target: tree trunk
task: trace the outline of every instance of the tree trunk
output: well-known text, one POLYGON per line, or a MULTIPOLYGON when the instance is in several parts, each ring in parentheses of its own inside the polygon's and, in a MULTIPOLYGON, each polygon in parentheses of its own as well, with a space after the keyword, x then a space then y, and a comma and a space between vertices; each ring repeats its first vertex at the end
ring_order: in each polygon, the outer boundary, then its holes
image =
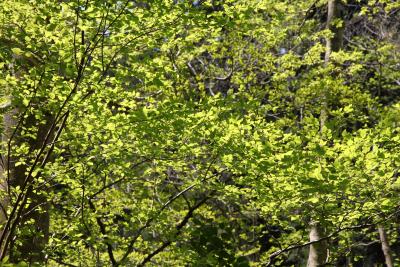
POLYGON ((393 267, 393 261, 392 259, 390 246, 387 237, 386 232, 383 226, 382 225, 378 225, 378 230, 380 238, 382 249, 385 259, 386 266, 389 267, 393 267))
MULTIPOLYGON (((10 193, 18 186, 22 187, 29 167, 25 163, 18 166, 15 163, 20 160, 21 155, 14 155, 13 147, 17 147, 23 143, 28 144, 31 155, 35 154, 35 150, 39 149, 42 145, 49 127, 50 117, 46 118, 46 123, 39 125, 33 115, 28 116, 21 125, 27 128, 34 128, 36 131, 36 138, 28 138, 21 136, 20 130, 15 130, 18 124, 17 117, 20 113, 20 109, 13 107, 3 115, 3 132, 2 137, 3 151, 8 151, 8 141, 12 138, 10 154, 9 158, 6 152, 2 158, 0 169, 1 177, 1 187, 6 193, 1 202, 2 208, 0 219, 3 226, 7 218, 5 214, 6 210, 11 208, 10 205, 12 198, 10 193)), ((18 262, 23 260, 29 263, 32 263, 44 260, 44 247, 48 241, 49 221, 48 207, 46 197, 38 192, 33 191, 28 195, 29 201, 20 219, 20 229, 24 229, 24 225, 27 231, 18 235, 15 239, 11 239, 8 253, 11 262, 18 262), (28 220, 34 220, 33 225, 27 225, 28 220), (18 244, 14 241, 17 240, 18 244)))
MULTIPOLYGON (((337 0, 328 0, 328 11, 327 18, 326 27, 332 32, 333 36, 332 38, 327 38, 326 41, 325 59, 324 57, 325 66, 327 66, 329 62, 332 51, 333 52, 339 51, 342 47, 343 41, 344 22, 337 21, 342 17, 342 6, 341 1, 337 0), (339 26, 338 23, 342 23, 339 26)), ((322 105, 320 115, 320 131, 322 132, 324 126, 328 116, 328 95, 325 88, 323 89, 322 96, 322 105)))
MULTIPOLYGON (((342 4, 340 0, 328 0, 328 10, 326 26, 332 33, 334 37, 326 39, 326 46, 324 62, 326 68, 327 67, 330 59, 331 53, 338 51, 341 49, 343 41, 343 34, 344 28, 342 24, 344 23, 339 21, 342 16, 342 4)), ((325 240, 311 245, 310 248, 307 266, 309 267, 320 266, 324 265, 327 257, 327 244, 325 240)), ((328 116, 328 88, 323 88, 321 95, 320 127, 321 136, 328 116)), ((322 237, 323 229, 317 222, 310 222, 310 241, 314 241, 319 239, 322 237)))
MULTIPOLYGON (((327 245, 325 240, 310 245, 309 255, 307 265, 307 267, 312 267, 323 266, 325 263, 327 256, 327 245)), ((316 241, 322 238, 323 236, 323 232, 322 228, 319 224, 318 222, 311 222, 310 225, 310 233, 309 237, 311 242, 316 241)))
MULTIPOLYGON (((3 226, 7 219, 7 209, 10 202, 9 194, 10 182, 8 179, 8 174, 10 177, 14 176, 14 168, 11 167, 12 161, 10 163, 6 154, 8 141, 13 133, 13 129, 16 124, 15 117, 18 111, 16 109, 12 109, 5 112, 3 116, 1 141, 2 143, 2 150, 5 153, 1 155, 0 174, 0 189, 4 192, 1 199, 1 203, 0 222, 3 226)), ((11 104, 6 105, 8 106, 2 107, 5 109, 9 109, 11 104)))
MULTIPOLYGON (((0 197, 0 225, 2 225, 1 231, 10 232, 10 227, 4 229, 8 216, 7 212, 11 209, 15 198, 15 194, 14 190, 18 187, 22 188, 29 169, 29 160, 35 157, 36 153, 43 145, 53 119, 51 115, 47 114, 39 121, 35 116, 34 111, 28 111, 21 116, 23 109, 29 109, 29 107, 19 107, 10 96, 6 105, 1 106, 3 117, 2 126, 1 141, 2 151, 0 163, 0 190, 4 191, 0 197), (14 149, 26 144, 30 151, 26 154, 16 153, 14 149), (23 127, 25 132, 29 129, 33 131, 34 135, 30 137, 20 134, 23 127), (26 163, 16 165, 16 162, 20 161, 22 156, 26 163)), ((44 260, 44 248, 48 241, 49 229, 49 221, 48 206, 46 196, 34 190, 28 190, 28 201, 23 209, 20 217, 18 217, 18 228, 23 230, 18 233, 12 233, 6 253, 9 255, 9 260, 14 263, 24 261, 30 264, 36 262, 40 262, 44 260), (27 222, 33 220, 33 224, 27 225, 27 222)), ((18 78, 22 77, 21 73, 14 71, 14 62, 9 67, 12 75, 18 78)), ((38 99, 37 108, 43 107, 38 99)), ((35 184, 32 180, 29 184, 34 188, 35 184)), ((41 110, 41 114, 46 114, 45 110, 41 110)), ((4 240, 3 241, 0 249, 3 250, 4 240)))
POLYGON ((329 62, 330 56, 332 52, 338 51, 342 48, 343 42, 343 35, 344 27, 343 22, 338 21, 342 16, 342 8, 343 10, 342 4, 340 0, 328 0, 328 11, 327 18, 326 27, 332 32, 333 36, 332 38, 327 38, 326 40, 325 63, 326 64, 329 62))

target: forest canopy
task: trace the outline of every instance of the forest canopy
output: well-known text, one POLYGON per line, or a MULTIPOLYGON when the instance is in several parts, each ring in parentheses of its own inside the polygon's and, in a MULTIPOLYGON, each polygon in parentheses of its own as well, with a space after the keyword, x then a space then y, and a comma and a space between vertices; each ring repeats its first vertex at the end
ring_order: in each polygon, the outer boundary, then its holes
POLYGON ((400 151, 400 2, 396 0, 137 0, 2 0, 0 6, 0 266, 390 266, 400 266, 400 151))

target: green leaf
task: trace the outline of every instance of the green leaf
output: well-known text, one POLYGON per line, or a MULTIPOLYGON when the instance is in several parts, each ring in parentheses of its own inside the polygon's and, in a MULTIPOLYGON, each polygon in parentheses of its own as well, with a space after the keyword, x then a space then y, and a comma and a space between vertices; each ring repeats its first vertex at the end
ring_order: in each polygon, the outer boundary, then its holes
POLYGON ((12 51, 15 55, 22 55, 23 53, 23 51, 19 48, 13 48, 11 49, 12 51))

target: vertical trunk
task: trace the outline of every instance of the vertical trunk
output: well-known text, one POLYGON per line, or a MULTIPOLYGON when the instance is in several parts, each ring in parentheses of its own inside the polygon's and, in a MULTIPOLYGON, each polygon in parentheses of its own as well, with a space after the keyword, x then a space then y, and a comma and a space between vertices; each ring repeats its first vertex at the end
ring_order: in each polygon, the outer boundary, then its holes
MULTIPOLYGON (((49 127, 50 117, 46 118, 47 123, 39 125, 32 114, 20 124, 27 128, 34 128, 36 132, 36 138, 28 138, 21 136, 20 130, 15 130, 18 124, 17 117, 21 110, 17 108, 10 108, 10 111, 5 112, 3 119, 3 132, 2 137, 3 151, 7 151, 10 138, 12 138, 12 144, 9 158, 6 152, 2 158, 0 169, 1 181, 1 187, 6 193, 1 202, 2 208, 0 219, 2 224, 7 220, 5 211, 13 201, 10 193, 18 186, 21 187, 26 177, 28 166, 24 164, 17 166, 15 165, 21 155, 15 155, 12 147, 17 147, 23 143, 28 144, 31 155, 35 154, 34 150, 38 149, 43 144, 45 136, 49 127)), ((12 237, 8 253, 11 262, 18 262, 23 260, 29 263, 37 262, 44 260, 44 247, 47 242, 48 238, 49 219, 47 202, 45 196, 37 192, 33 192, 29 194, 29 203, 22 214, 20 221, 19 228, 23 230, 16 238, 18 245, 12 237), (27 225, 28 220, 34 220, 33 225, 27 225)), ((28 158, 29 154, 23 156, 28 158)))
MULTIPOLYGON (((2 151, 0 163, 0 190, 4 191, 0 197, 0 225, 4 226, 7 220, 7 210, 11 210, 15 196, 15 187, 22 187, 29 169, 29 160, 33 158, 37 151, 42 146, 45 141, 45 137, 50 127, 52 119, 52 115, 47 115, 39 121, 32 112, 26 112, 24 116, 20 116, 23 108, 18 107, 11 98, 6 105, 1 107, 3 116, 1 139, 2 151), (28 154, 15 153, 14 148, 20 147, 23 144, 28 146, 29 150, 28 154), (30 129, 34 132, 34 137, 23 136, 21 133, 23 127, 25 132, 30 129), (15 165, 21 158, 22 156, 27 163, 15 165)), ((29 200, 20 217, 18 227, 21 230, 16 237, 14 232, 10 240, 10 244, 6 252, 9 256, 10 262, 15 262, 24 261, 30 264, 36 262, 44 261, 44 247, 48 242, 49 219, 47 200, 45 196, 33 190, 28 196, 29 200), (26 223, 33 220, 33 224, 26 223)), ((14 63, 10 64, 10 71, 13 76, 19 78, 23 75, 18 72, 14 71, 14 63)), ((34 180, 29 185, 35 186, 34 180)), ((11 229, 0 229, 6 232, 11 229)), ((39 103, 36 107, 40 108, 39 103)))
MULTIPOLYGON (((342 47, 343 41, 343 37, 344 25, 339 25, 341 21, 337 21, 341 18, 342 9, 341 2, 340 0, 328 0, 328 12, 326 25, 327 29, 329 29, 334 37, 326 39, 325 61, 325 66, 327 66, 329 62, 332 51, 333 52, 339 51, 342 47)), ((322 132, 324 126, 328 116, 328 95, 325 88, 322 94, 322 103, 320 117, 320 131, 322 132)), ((342 24, 345 22, 341 22, 342 24)))
MULTIPOLYGON (((25 211, 25 216, 21 221, 22 227, 28 220, 34 220, 34 225, 28 225, 29 233, 20 237, 23 241, 21 245, 18 249, 20 256, 16 258, 17 260, 22 259, 29 263, 40 262, 44 261, 45 256, 44 249, 48 241, 49 231, 49 214, 48 212, 49 206, 47 202, 46 196, 43 192, 35 190, 28 195, 30 202, 25 211)), ((45 137, 50 128, 52 120, 52 115, 47 115, 44 119, 44 124, 38 124, 38 122, 33 115, 28 118, 26 123, 28 127, 32 127, 35 128, 36 134, 36 138, 29 140, 29 145, 31 153, 35 155, 34 150, 38 151, 45 142, 45 137)), ((19 172, 19 177, 15 177, 20 181, 20 177, 24 179, 26 176, 27 166, 23 166, 22 168, 24 172, 19 172)), ((37 185, 34 181, 30 184, 37 186, 37 185)))
MULTIPOLYGON (((1 200, 0 225, 4 225, 5 221, 6 221, 7 217, 6 211, 8 207, 10 202, 9 195, 10 181, 8 180, 8 176, 12 177, 14 173, 14 168, 11 167, 12 162, 9 161, 7 156, 5 152, 1 157, 0 172, 0 188, 3 192, 1 200)), ((13 132, 14 127, 16 124, 15 117, 18 111, 16 109, 12 109, 5 112, 3 116, 2 127, 2 133, 1 137, 2 151, 7 152, 7 144, 13 132)), ((4 109, 10 109, 10 104, 4 107, 4 109)))
POLYGON ((343 34, 344 28, 342 22, 336 21, 342 17, 342 4, 340 0, 328 0, 328 10, 326 27, 332 32, 333 36, 332 38, 326 38, 325 64, 328 64, 331 53, 338 51, 342 48, 343 42, 343 34))
MULTIPOLYGON (((327 245, 325 239, 324 241, 318 242, 311 245, 310 246, 309 255, 307 265, 307 267, 312 267, 323 266, 325 263, 327 256, 327 245)), ((322 238, 323 236, 323 230, 321 226, 320 226, 318 222, 314 222, 310 223, 310 233, 309 237, 311 242, 316 241, 322 238)))
MULTIPOLYGON (((330 59, 331 53, 341 49, 343 41, 343 34, 344 28, 340 21, 342 11, 341 0, 328 0, 328 10, 326 26, 332 33, 334 37, 326 39, 326 46, 324 62, 327 68, 330 59)), ((327 245, 326 241, 323 241, 310 245, 310 248, 307 266, 309 267, 320 266, 324 265, 327 257, 327 245)), ((328 88, 323 88, 321 95, 320 127, 320 131, 321 135, 327 119, 328 117, 328 88)), ((310 222, 310 241, 314 241, 321 238, 323 233, 323 229, 317 222, 310 222)))
POLYGON ((393 261, 392 259, 390 246, 387 237, 386 232, 383 226, 382 225, 378 225, 378 230, 380 238, 382 249, 385 259, 386 266, 389 267, 393 267, 393 261))

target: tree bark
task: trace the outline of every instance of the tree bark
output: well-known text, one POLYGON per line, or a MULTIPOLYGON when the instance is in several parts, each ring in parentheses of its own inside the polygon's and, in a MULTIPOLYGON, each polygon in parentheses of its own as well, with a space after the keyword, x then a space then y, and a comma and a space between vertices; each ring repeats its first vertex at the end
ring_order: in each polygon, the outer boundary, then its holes
MULTIPOLYGON (((322 266, 325 264, 327 256, 327 244, 325 240, 310 245, 307 267, 313 267, 322 266)), ((319 223, 317 222, 311 222, 310 225, 310 233, 309 237, 311 242, 314 241, 321 239, 323 236, 323 230, 319 223)))
POLYGON ((1 203, 0 220, 0 224, 3 225, 7 219, 7 208, 10 202, 9 195, 10 181, 8 180, 8 176, 14 176, 14 168, 12 168, 12 162, 9 162, 7 155, 5 155, 7 150, 7 144, 12 135, 14 126, 16 125, 15 117, 17 113, 17 109, 10 109, 10 104, 3 108, 11 110, 5 112, 3 116, 1 141, 2 143, 2 150, 5 153, 1 155, 0 174, 0 188, 2 191, 1 203))
MULTIPOLYGON (((333 38, 326 38, 326 45, 324 63, 326 67, 329 63, 330 57, 332 52, 338 52, 342 47, 343 43, 344 21, 340 22, 339 20, 342 16, 342 4, 340 0, 328 0, 328 11, 326 24, 326 28, 330 30, 333 35, 333 38), (340 23, 340 25, 337 24, 340 23)), ((320 115, 320 131, 322 132, 324 126, 328 116, 328 95, 325 88, 323 89, 322 96, 322 105, 320 115)))
MULTIPOLYGON (((0 169, 1 181, 1 188, 6 194, 2 199, 1 204, 0 223, 4 224, 7 218, 6 211, 12 203, 12 198, 11 193, 17 186, 22 187, 29 167, 25 163, 18 166, 15 163, 20 160, 21 155, 14 155, 13 148, 23 144, 28 144, 31 155, 35 154, 35 150, 39 148, 43 144, 45 136, 48 130, 50 121, 50 117, 46 118, 46 124, 39 124, 36 120, 33 115, 28 116, 20 126, 27 128, 31 128, 36 130, 36 138, 27 138, 22 136, 19 129, 15 130, 18 123, 18 117, 22 110, 16 107, 12 107, 3 115, 3 132, 2 137, 3 151, 8 151, 2 157, 0 169), (12 138, 11 146, 9 151, 8 142, 12 138), (6 156, 9 152, 10 156, 6 156)), ((19 243, 15 244, 14 237, 11 241, 8 253, 11 262, 18 262, 23 260, 29 263, 39 262, 44 260, 44 246, 47 244, 49 232, 49 218, 47 200, 45 196, 39 192, 32 191, 28 196, 30 202, 24 210, 23 217, 19 218, 21 229, 27 226, 27 232, 19 235, 16 239, 19 243), (33 226, 25 224, 30 220, 34 220, 33 226)), ((27 159, 30 155, 26 155, 27 159)))
MULTIPOLYGON (((29 112, 29 107, 23 107, 18 105, 10 96, 6 105, 1 107, 1 113, 3 114, 1 140, 2 151, 0 163, 0 189, 3 193, 0 197, 0 223, 2 232, 10 232, 10 228, 4 230, 4 226, 8 218, 7 210, 12 209, 11 205, 15 205, 12 200, 15 196, 13 190, 18 187, 22 188, 29 168, 29 161, 44 144, 46 135, 49 130, 53 117, 49 114, 44 116, 40 121, 36 118, 33 110, 29 112), (25 155, 15 153, 14 149, 24 144, 28 146, 29 152, 25 155), (21 134, 22 128, 26 131, 29 129, 34 132, 34 137, 29 137, 21 134), (17 166, 16 162, 20 161, 22 156, 26 162, 17 166)), ((20 230, 27 226, 27 232, 21 231, 17 237, 15 233, 11 233, 10 244, 6 251, 9 256, 9 260, 15 263, 24 261, 30 264, 44 261, 44 248, 47 243, 49 234, 49 219, 47 199, 44 194, 41 194, 32 190, 27 196, 29 200, 21 215, 18 219, 18 223, 20 230), (27 221, 34 221, 32 225, 27 225, 27 221)), ((14 70, 14 63, 10 64, 10 71, 12 75, 19 79, 22 75, 19 71, 14 70)), ((37 108, 43 107, 38 99, 37 108)), ((29 184, 33 187, 36 183, 32 180, 29 184)), ((41 114, 46 114, 45 110, 41 110, 41 114)), ((4 246, 3 242, 0 246, 4 246)))
POLYGON ((337 21, 342 17, 342 13, 343 9, 342 4, 340 0, 328 0, 328 12, 327 17, 326 28, 330 30, 333 35, 333 38, 326 38, 325 64, 328 64, 330 57, 331 53, 338 51, 342 48, 343 42, 343 37, 344 27, 343 22, 337 21))
POLYGON ((384 228, 382 225, 378 225, 378 230, 380 238, 382 250, 384 255, 385 261, 387 267, 394 267, 393 262, 391 254, 391 251, 388 239, 384 228))
MULTIPOLYGON (((342 4, 340 0, 328 0, 328 11, 326 24, 326 28, 330 30, 333 35, 332 38, 326 38, 326 45, 324 63, 326 68, 328 66, 331 54, 333 52, 339 51, 342 47, 343 41, 343 34, 344 28, 343 24, 340 20, 342 16, 342 4)), ((327 245, 326 241, 323 241, 310 245, 310 248, 307 266, 310 267, 320 266, 324 265, 327 257, 327 245)), ((322 134, 328 115, 328 88, 323 88, 321 95, 320 127, 320 134, 322 134)), ((316 222, 310 222, 310 241, 314 241, 321 238, 323 233, 323 228, 316 222)))

